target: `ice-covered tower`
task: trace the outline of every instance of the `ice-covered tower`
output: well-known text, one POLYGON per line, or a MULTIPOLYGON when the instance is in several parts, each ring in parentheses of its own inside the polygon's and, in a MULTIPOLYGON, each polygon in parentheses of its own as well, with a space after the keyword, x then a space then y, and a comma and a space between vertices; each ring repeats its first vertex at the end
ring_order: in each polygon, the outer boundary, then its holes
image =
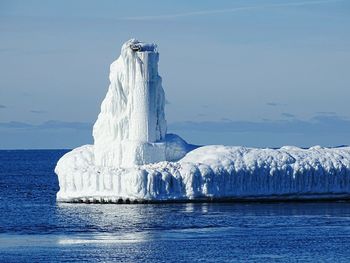
POLYGON ((95 164, 100 165, 114 167, 126 167, 162 161, 165 161, 165 144, 164 140, 166 132, 166 123, 164 111, 165 98, 164 91, 161 84, 161 78, 158 73, 158 65, 159 55, 155 44, 148 44, 132 39, 122 45, 121 56, 110 65, 110 85, 106 96, 101 105, 101 111, 93 128, 95 164))

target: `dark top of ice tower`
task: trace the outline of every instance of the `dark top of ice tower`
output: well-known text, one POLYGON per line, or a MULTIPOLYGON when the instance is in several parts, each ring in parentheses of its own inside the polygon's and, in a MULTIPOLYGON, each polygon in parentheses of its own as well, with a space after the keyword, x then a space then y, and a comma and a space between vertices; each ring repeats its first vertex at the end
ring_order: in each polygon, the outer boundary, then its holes
POLYGON ((157 45, 152 43, 151 44, 147 43, 139 42, 135 42, 137 43, 131 43, 130 46, 131 49, 136 52, 147 52, 145 51, 152 52, 156 52, 157 50, 157 45))

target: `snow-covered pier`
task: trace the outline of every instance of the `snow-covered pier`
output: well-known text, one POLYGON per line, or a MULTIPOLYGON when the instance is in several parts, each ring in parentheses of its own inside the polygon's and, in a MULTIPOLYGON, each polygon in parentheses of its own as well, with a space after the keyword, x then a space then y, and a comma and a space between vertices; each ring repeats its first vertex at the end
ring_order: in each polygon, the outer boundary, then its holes
POLYGON ((324 148, 317 146, 306 149, 288 146, 277 149, 260 149, 241 147, 215 145, 198 147, 188 144, 177 135, 167 134, 164 109, 165 96, 158 70, 159 53, 155 44, 147 44, 134 40, 130 40, 123 45, 120 57, 110 67, 110 85, 106 96, 101 105, 101 111, 93 128, 94 145, 87 145, 77 148, 63 156, 57 164, 55 171, 58 176, 60 188, 56 200, 66 202, 105 203, 181 202, 193 201, 248 200, 281 200, 348 199, 350 195, 350 147, 324 148))

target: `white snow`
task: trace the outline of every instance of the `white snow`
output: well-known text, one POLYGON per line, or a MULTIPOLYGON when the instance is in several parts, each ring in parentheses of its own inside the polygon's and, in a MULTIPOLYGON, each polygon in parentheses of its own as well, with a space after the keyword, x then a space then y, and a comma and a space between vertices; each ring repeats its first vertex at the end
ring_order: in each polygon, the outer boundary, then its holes
POLYGON ((156 45, 144 43, 131 39, 123 45, 120 57, 110 65, 110 85, 106 96, 101 105, 101 111, 93 129, 94 145, 87 145, 77 148, 63 156, 57 164, 55 171, 58 176, 60 189, 57 195, 57 201, 97 201, 116 202, 121 199, 158 201, 181 200, 241 199, 279 199, 350 198, 350 147, 324 148, 317 146, 308 149, 286 146, 279 149, 260 149, 217 145, 200 147, 188 144, 178 136, 173 134, 166 134, 166 123, 164 109, 165 97, 158 71, 159 54, 156 45))
POLYGON ((60 190, 56 198, 60 201, 85 200, 103 200, 115 203, 118 199, 143 200, 184 200, 207 199, 258 199, 319 198, 350 197, 350 147, 336 148, 329 148, 313 147, 309 149, 303 149, 295 147, 283 147, 279 149, 260 149, 226 146, 206 146, 195 149, 178 162, 163 162, 127 168, 117 168, 98 166, 94 164, 93 145, 87 145, 76 149, 61 158, 56 168, 56 172, 59 176, 60 190))
POLYGON ((119 58, 110 65, 110 85, 106 96, 101 106, 101 111, 93 128, 95 165, 119 167, 121 166, 126 167, 154 162, 165 161, 165 145, 164 140, 166 132, 166 123, 164 111, 165 98, 164 91, 161 84, 161 78, 158 74, 158 65, 159 55, 154 44, 146 44, 133 39, 126 42, 122 47, 121 54, 119 58), (130 48, 137 45, 141 51, 134 51, 130 48))

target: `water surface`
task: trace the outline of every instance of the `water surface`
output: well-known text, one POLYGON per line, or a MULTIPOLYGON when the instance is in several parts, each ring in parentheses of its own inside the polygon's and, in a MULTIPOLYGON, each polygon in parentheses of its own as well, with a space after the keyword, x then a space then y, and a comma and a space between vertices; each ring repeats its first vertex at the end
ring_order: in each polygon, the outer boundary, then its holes
POLYGON ((122 262, 316 262, 350 262, 350 203, 262 203, 158 204, 118 205, 114 204, 56 204, 55 195, 58 190, 58 182, 53 170, 57 160, 67 151, 59 150, 41 150, 39 151, 0 151, 0 262, 122 262))

